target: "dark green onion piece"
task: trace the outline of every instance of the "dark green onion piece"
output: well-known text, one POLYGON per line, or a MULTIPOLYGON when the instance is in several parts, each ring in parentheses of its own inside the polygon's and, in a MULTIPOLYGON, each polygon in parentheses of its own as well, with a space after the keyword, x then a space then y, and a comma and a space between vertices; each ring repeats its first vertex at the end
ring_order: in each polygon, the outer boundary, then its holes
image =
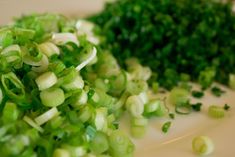
POLYGON ((21 101, 25 98, 25 94, 24 85, 22 83, 13 72, 9 72, 11 73, 3 74, 1 77, 1 81, 5 92, 7 96, 11 98, 15 101, 21 101))
POLYGON ((221 95, 225 93, 226 92, 222 90, 218 87, 215 86, 211 88, 211 90, 212 94, 216 96, 216 97, 220 97, 221 95))
POLYGON ((167 133, 169 129, 171 126, 171 122, 169 121, 165 123, 164 123, 162 127, 162 132, 167 133))

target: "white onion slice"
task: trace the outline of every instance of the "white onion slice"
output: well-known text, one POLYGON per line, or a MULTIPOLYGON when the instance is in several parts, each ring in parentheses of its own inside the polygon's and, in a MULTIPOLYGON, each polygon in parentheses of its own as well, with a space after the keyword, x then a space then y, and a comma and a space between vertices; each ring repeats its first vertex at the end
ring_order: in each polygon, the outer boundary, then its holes
POLYGON ((76 70, 79 71, 88 64, 96 57, 97 51, 95 47, 93 47, 91 54, 88 58, 76 67, 76 70))
POLYGON ((52 108, 41 115, 35 118, 35 122, 39 125, 41 125, 45 123, 53 118, 58 115, 59 115, 59 113, 56 107, 54 107, 52 108))

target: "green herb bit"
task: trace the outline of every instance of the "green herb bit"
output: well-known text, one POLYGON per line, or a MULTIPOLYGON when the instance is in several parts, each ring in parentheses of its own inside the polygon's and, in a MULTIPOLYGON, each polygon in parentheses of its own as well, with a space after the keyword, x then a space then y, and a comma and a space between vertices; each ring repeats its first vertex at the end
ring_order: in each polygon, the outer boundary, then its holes
POLYGON ((226 92, 222 90, 218 87, 215 86, 211 88, 211 90, 212 94, 216 96, 216 97, 220 97, 221 95, 225 93, 226 92))
POLYGON ((192 93, 191 93, 193 97, 198 98, 202 98, 204 95, 205 94, 201 91, 199 91, 193 90, 192 93))
POLYGON ((169 113, 169 117, 172 119, 175 119, 175 114, 173 113, 169 113))
POLYGON ((165 122, 162 127, 162 132, 167 133, 169 129, 171 126, 171 122, 169 121, 167 122, 165 122))
POLYGON ((228 111, 230 108, 230 106, 226 104, 225 104, 223 108, 224 108, 224 110, 228 111))
POLYGON ((193 110, 197 112, 199 112, 201 109, 202 103, 197 103, 195 104, 191 104, 193 110))

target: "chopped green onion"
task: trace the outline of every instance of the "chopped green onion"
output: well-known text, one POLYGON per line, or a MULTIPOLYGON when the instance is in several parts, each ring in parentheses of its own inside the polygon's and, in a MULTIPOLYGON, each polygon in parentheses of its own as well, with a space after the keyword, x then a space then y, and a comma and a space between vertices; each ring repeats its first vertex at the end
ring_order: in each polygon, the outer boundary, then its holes
POLYGON ((189 92, 185 89, 176 87, 174 88, 170 91, 169 99, 172 104, 175 105, 186 103, 189 99, 189 92))
POLYGON ((44 124, 45 123, 50 120, 56 116, 60 115, 59 114, 59 113, 56 107, 54 107, 52 108, 41 115, 37 117, 34 119, 37 124, 40 125, 44 124))
POLYGON ((58 74, 59 79, 58 80, 58 84, 60 85, 67 84, 73 81, 78 75, 78 74, 75 68, 73 67, 68 67, 70 68, 66 68, 65 70, 58 74))
POLYGON ((61 105, 65 100, 64 91, 62 89, 58 88, 51 88, 53 89, 49 89, 41 91, 40 96, 43 106, 44 105, 48 107, 55 107, 61 105))
POLYGON ((53 153, 53 157, 70 157, 70 155, 69 151, 65 150, 67 149, 58 148, 56 149, 55 149, 53 153))
POLYGON ((19 46, 20 45, 12 45, 10 46, 9 46, 2 50, 2 52, 0 54, 1 55, 6 58, 7 63, 9 63, 9 64, 17 69, 21 68, 23 64, 22 54, 21 49, 19 46))
POLYGON ((57 83, 57 79, 56 75, 52 72, 46 72, 42 74, 37 78, 35 79, 37 80, 35 80, 38 86, 39 90, 43 90, 47 89, 51 87, 57 83))
POLYGON ((146 126, 131 126, 130 130, 131 136, 135 138, 139 138, 143 137, 146 133, 146 129, 147 131, 146 126))
POLYGON ((223 108, 218 106, 212 105, 211 105, 208 110, 208 113, 210 117, 217 118, 223 118, 225 116, 225 112, 223 108))
POLYGON ((171 122, 169 121, 167 122, 165 122, 162 127, 162 132, 167 133, 169 129, 171 126, 171 122))
POLYGON ((24 86, 22 83, 13 72, 9 72, 11 73, 3 74, 1 76, 1 81, 5 92, 7 96, 8 96, 14 100, 18 101, 18 100, 22 101, 25 97, 25 93, 24 86))
POLYGON ((152 85, 152 89, 154 93, 157 93, 159 89, 159 83, 157 82, 153 82, 152 85))
POLYGON ((23 119, 24 121, 34 128, 40 132, 43 132, 44 131, 43 128, 42 128, 38 125, 30 118, 28 116, 24 116, 23 119))
POLYGON ((114 130, 116 131, 113 131, 109 137, 109 141, 110 151, 112 157, 121 157, 130 155, 131 156, 130 154, 133 152, 134 146, 133 144, 125 134, 120 131, 114 130))
POLYGON ((145 113, 152 113, 156 111, 159 107, 161 103, 161 101, 159 100, 151 100, 151 101, 146 104, 145 103, 144 109, 145 113))
POLYGON ((141 93, 141 92, 145 92, 147 90, 148 86, 147 82, 143 80, 131 80, 133 81, 128 81, 127 86, 127 91, 134 95, 137 95, 141 93))
POLYGON ((79 116, 79 118, 83 123, 89 120, 91 117, 93 113, 93 111, 91 107, 87 105, 85 106, 84 107, 80 109, 79 116))
POLYGON ((78 46, 79 46, 79 42, 75 34, 71 33, 54 33, 52 36, 52 42, 58 45, 63 45, 68 43, 71 42, 77 45, 78 46))
POLYGON ((191 113, 192 109, 192 107, 189 102, 184 102, 186 103, 177 104, 175 107, 175 112, 179 114, 186 115, 191 113))
POLYGON ((106 130, 107 124, 107 109, 105 108, 97 108, 96 111, 95 119, 94 120, 95 125, 97 130, 104 130, 102 131, 106 130))
POLYGON ((95 135, 95 136, 91 141, 91 151, 95 153, 96 154, 101 154, 107 151, 109 147, 109 144, 107 135, 101 132, 97 132, 95 135))
POLYGON ((144 111, 144 105, 142 101, 138 96, 134 95, 129 97, 128 98, 126 101, 126 106, 127 110, 131 113, 132 116, 136 117, 140 117, 144 111))
POLYGON ((97 53, 97 49, 94 47, 93 48, 90 55, 86 60, 79 64, 76 68, 77 71, 79 71, 88 64, 95 58, 97 53))
POLYGON ((47 70, 49 65, 48 57, 47 56, 43 54, 42 57, 42 58, 39 63, 39 66, 32 67, 32 70, 39 73, 43 72, 47 70))
POLYGON ((2 102, 4 96, 0 85, 0 106, 2 102))
POLYGON ((82 89, 84 86, 84 82, 81 76, 78 75, 78 76, 74 78, 75 79, 70 82, 66 84, 63 84, 62 86, 65 91, 75 90, 78 89, 82 89))
POLYGON ((66 67, 62 61, 56 61, 51 63, 50 63, 48 68, 50 72, 51 71, 53 72, 57 75, 63 71, 66 67))
POLYGON ((228 83, 230 88, 234 90, 235 90, 235 74, 229 74, 229 83, 228 83))
POLYGON ((17 43, 24 45, 25 44, 29 42, 33 39, 35 35, 35 31, 31 29, 28 29, 16 27, 13 29, 14 34, 16 39, 15 39, 17 43))
POLYGON ((87 93, 83 90, 82 90, 80 94, 76 99, 76 101, 71 104, 72 106, 76 108, 77 107, 81 105, 85 105, 87 103, 88 99, 87 93))
POLYGON ((19 112, 17 108, 17 105, 14 103, 10 102, 6 102, 5 106, 3 110, 2 119, 5 124, 11 123, 16 121, 17 120, 19 116, 19 112))
POLYGON ((198 80, 199 83, 202 87, 204 89, 208 88, 213 82, 214 78, 216 74, 216 71, 214 69, 210 68, 206 69, 204 71, 200 71, 199 77, 198 80))
POLYGON ((1 28, 0 31, 0 47, 3 47, 4 48, 12 44, 13 44, 14 40, 13 37, 14 39, 12 31, 8 28, 1 28))
POLYGON ((131 130, 131 135, 136 138, 139 138, 144 136, 146 132, 147 128, 148 120, 146 118, 142 117, 137 117, 139 118, 132 118, 131 123, 131 128, 130 132, 131 130))
POLYGON ((67 150, 68 152, 69 150, 69 154, 73 157, 81 157, 85 155, 87 150, 86 150, 85 146, 78 146, 66 145, 62 145, 62 148, 67 150))
POLYGON ((201 155, 208 155, 212 153, 214 149, 214 145, 212 141, 209 137, 205 136, 197 136, 199 137, 195 137, 192 142, 192 148, 195 153, 201 155))
POLYGON ((49 58, 54 55, 59 55, 60 53, 60 51, 58 47, 54 44, 50 42, 45 42, 39 45, 40 52, 41 51, 43 53, 49 58))

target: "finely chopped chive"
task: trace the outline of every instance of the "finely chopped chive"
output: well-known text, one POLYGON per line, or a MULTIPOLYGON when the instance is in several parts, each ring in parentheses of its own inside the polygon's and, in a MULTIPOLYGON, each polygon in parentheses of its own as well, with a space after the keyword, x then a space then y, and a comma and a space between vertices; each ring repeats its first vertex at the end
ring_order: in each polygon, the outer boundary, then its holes
POLYGON ((201 91, 199 91, 193 90, 191 93, 193 97, 198 98, 202 98, 204 95, 205 94, 201 91))
POLYGON ((137 0, 133 1, 127 0, 122 0, 111 3, 107 3, 104 10, 100 13, 91 17, 90 20, 98 24, 97 33, 105 36, 101 43, 103 47, 109 47, 111 52, 116 56, 120 64, 124 65, 126 59, 133 56, 139 58, 142 63, 149 66, 156 73, 150 82, 158 80, 160 85, 168 89, 171 89, 178 84, 179 81, 191 80, 199 82, 203 88, 208 88, 214 80, 226 85, 229 83, 230 88, 234 88, 234 68, 234 63, 230 60, 234 60, 235 56, 233 52, 234 46, 233 42, 234 31, 231 32, 234 28, 235 19, 232 13, 233 8, 232 2, 222 3, 212 0, 198 0, 192 2, 188 0, 160 1, 147 1, 137 0), (224 38, 228 39, 225 42, 224 38), (225 16, 227 20, 224 20, 225 16), (216 41, 211 39, 217 39, 216 41))
POLYGON ((231 107, 227 104, 225 104, 223 108, 224 108, 224 110, 228 111, 230 108, 231 107))
POLYGON ((220 88, 216 86, 212 87, 211 90, 212 94, 216 96, 216 97, 220 97, 221 95, 225 93, 225 91, 224 91, 220 88))

